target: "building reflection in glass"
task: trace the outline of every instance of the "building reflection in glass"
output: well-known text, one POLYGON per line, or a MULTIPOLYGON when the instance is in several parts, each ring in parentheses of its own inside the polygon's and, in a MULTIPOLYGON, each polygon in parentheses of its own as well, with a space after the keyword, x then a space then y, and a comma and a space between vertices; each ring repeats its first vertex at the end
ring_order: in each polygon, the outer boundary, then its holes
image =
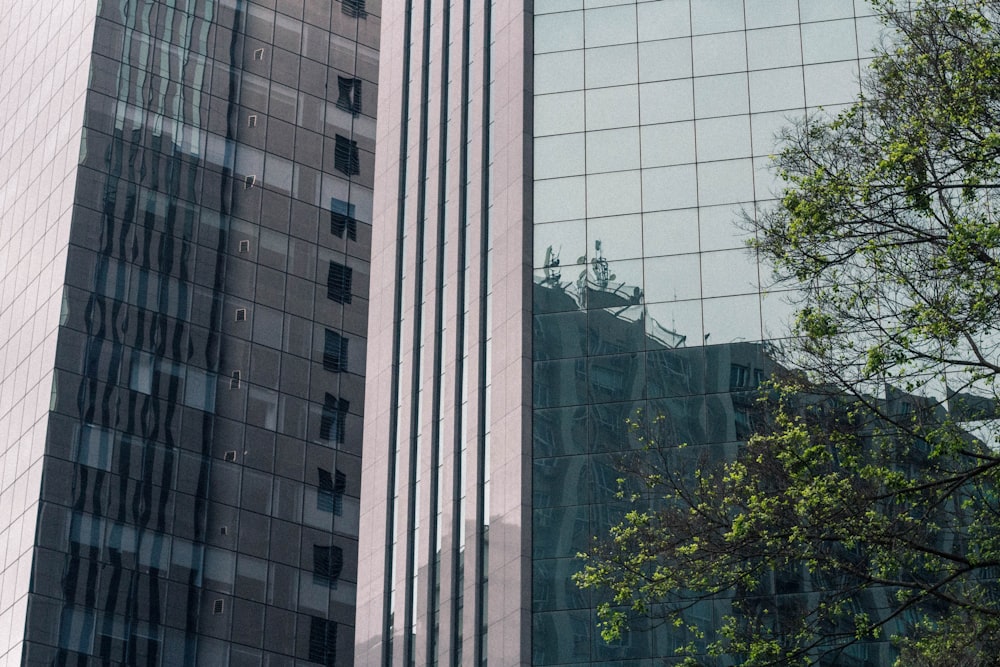
MULTIPOLYGON (((710 344, 726 338, 724 330, 691 336, 675 321, 661 322, 655 314, 668 310, 646 304, 644 291, 621 280, 619 274, 629 274, 631 261, 606 262, 598 241, 593 258, 564 267, 553 250, 546 252, 546 266, 536 272, 534 284, 533 353, 533 612, 535 664, 548 665, 615 661, 615 665, 670 656, 691 641, 705 643, 690 631, 641 621, 618 644, 608 645, 599 637, 593 594, 576 589, 569 577, 580 568, 575 556, 622 518, 627 506, 616 497, 624 454, 638 445, 629 432, 628 419, 659 417, 657 432, 663 446, 687 444, 670 464, 694 470, 701 459, 722 460, 735 457, 742 443, 751 434, 754 391, 776 367, 763 342, 738 341, 710 344)), ((776 574, 761 602, 791 615, 802 605, 801 595, 821 593, 803 572, 776 574)), ((728 599, 700 601, 689 616, 705 630, 716 629, 733 610, 728 599)), ((891 658, 888 644, 876 642, 855 647, 839 657, 849 664, 882 664, 891 658)), ((888 593, 875 591, 859 602, 870 609, 889 608, 888 593)))

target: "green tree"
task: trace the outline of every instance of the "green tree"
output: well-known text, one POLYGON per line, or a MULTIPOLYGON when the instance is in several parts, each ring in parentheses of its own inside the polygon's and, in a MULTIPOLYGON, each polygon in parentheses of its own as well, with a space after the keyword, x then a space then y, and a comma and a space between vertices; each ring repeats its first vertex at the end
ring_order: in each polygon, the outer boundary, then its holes
POLYGON ((808 664, 833 660, 858 640, 893 639, 903 665, 994 664, 1000 642, 1000 429, 996 387, 1000 363, 1000 4, 992 0, 876 0, 888 34, 864 79, 860 101, 832 119, 819 114, 786 131, 775 163, 786 186, 777 205, 761 215, 747 217, 760 258, 774 269, 777 284, 799 288, 793 341, 776 353, 783 367, 760 398, 759 429, 739 455, 728 461, 699 460, 685 467, 681 450, 658 446, 656 421, 632 425, 645 450, 624 480, 623 498, 633 503, 623 521, 587 553, 577 584, 609 593, 599 610, 604 638, 618 638, 633 614, 659 615, 690 631, 692 653, 732 656, 747 665, 808 664), (707 633, 686 614, 699 600, 731 595, 733 612, 707 633), (802 595, 776 596, 781 582, 802 595))

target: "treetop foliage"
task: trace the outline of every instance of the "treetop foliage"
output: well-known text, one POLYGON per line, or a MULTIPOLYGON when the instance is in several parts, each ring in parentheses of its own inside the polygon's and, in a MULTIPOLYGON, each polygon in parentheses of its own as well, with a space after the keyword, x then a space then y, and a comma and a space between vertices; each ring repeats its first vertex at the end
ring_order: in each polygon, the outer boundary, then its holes
POLYGON ((692 664, 841 664, 865 654, 861 643, 892 645, 901 665, 993 665, 1000 640, 1000 462, 996 382, 1000 361, 1000 0, 876 0, 887 34, 862 82, 860 100, 833 118, 819 113, 786 130, 775 162, 785 186, 775 206, 746 220, 754 232, 753 250, 774 269, 776 285, 798 289, 797 314, 788 344, 773 352, 780 364, 773 380, 759 392, 757 433, 729 460, 661 444, 656 419, 638 418, 632 429, 643 448, 622 477, 622 499, 630 504, 625 518, 588 552, 576 583, 608 594, 599 611, 605 639, 620 637, 635 614, 656 616, 676 625, 692 664), (721 621, 705 626, 693 612, 723 599, 729 606, 721 621))
POLYGON ((818 115, 784 132, 776 165, 787 186, 778 205, 752 222, 760 256, 774 268, 777 279, 803 288, 795 332, 810 341, 801 367, 819 371, 824 381, 894 378, 907 388, 947 369, 951 383, 975 382, 996 376, 999 339, 996 334, 1000 296, 1000 227, 997 223, 1000 163, 1000 3, 992 1, 930 0, 915 3, 884 0, 876 2, 890 32, 863 82, 863 98, 832 121, 818 115))

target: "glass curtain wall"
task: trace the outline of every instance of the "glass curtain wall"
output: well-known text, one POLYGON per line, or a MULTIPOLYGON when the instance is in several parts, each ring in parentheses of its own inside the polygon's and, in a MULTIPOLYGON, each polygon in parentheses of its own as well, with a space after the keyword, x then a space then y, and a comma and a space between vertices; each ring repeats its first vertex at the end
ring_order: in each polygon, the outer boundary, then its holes
POLYGON ((243 664, 280 663, 350 664, 353 660, 362 420, 380 2, 282 4, 236 0, 178 2, 105 0, 97 8, 59 331, 23 659, 32 664, 243 664))
MULTIPOLYGON (((646 664, 642 659, 668 659, 694 636, 683 630, 636 631, 609 647, 596 630, 595 601, 569 580, 581 565, 574 556, 618 519, 622 508, 616 503, 619 452, 629 446, 625 419, 637 413, 663 416, 668 440, 690 444, 691 456, 733 456, 748 431, 747 393, 767 374, 770 363, 760 342, 785 335, 789 307, 782 294, 768 289, 766 272, 747 249, 738 219, 774 197, 775 180, 768 167, 776 130, 821 107, 831 114, 857 97, 868 45, 876 42, 880 25, 864 2, 816 2, 804 0, 639 0, 609 2, 540 0, 535 3, 534 35, 533 454, 533 664, 646 664)), ((730 605, 721 600, 701 604, 693 614, 705 628, 717 627, 730 605)))

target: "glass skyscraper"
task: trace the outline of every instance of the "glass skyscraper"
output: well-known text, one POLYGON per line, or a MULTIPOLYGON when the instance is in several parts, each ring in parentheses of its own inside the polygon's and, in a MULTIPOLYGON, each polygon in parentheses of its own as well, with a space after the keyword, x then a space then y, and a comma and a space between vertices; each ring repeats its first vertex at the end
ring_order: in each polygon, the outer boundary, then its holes
POLYGON ((380 10, 379 0, 84 0, 77 2, 5 3, 0 12, 4 67, 0 75, 0 274, 0 543, 3 547, 0 593, 0 654, 3 664, 241 665, 353 664, 362 428, 380 10))
MULTIPOLYGON (((0 6, 0 106, 0 545, 0 654, 5 664, 504 665, 666 664, 691 635, 640 628, 619 645, 605 645, 597 634, 594 601, 571 583, 577 553, 614 521, 615 461, 627 438, 624 419, 637 409, 664 416, 672 439, 715 457, 732 456, 749 431, 747 395, 771 367, 762 343, 783 333, 790 307, 746 249, 736 219, 771 200, 774 176, 767 168, 776 130, 811 110, 829 114, 852 100, 879 23, 863 0, 421 0, 63 0, 0 6)), ((887 647, 872 644, 837 659, 884 665, 887 647)), ((695 609, 700 625, 711 628, 729 608, 723 599, 695 609)), ((772 591, 794 611, 798 583, 785 581, 772 591)))
MULTIPOLYGON (((732 456, 749 433, 747 394, 772 368, 762 342, 783 335, 791 307, 747 249, 738 220, 774 199, 775 176, 768 168, 777 130, 810 112, 833 113, 858 97, 861 72, 882 26, 862 0, 536 0, 532 2, 385 2, 382 48, 383 58, 373 243, 373 291, 380 295, 371 317, 359 566, 357 662, 370 665, 498 665, 671 664, 676 648, 696 637, 680 630, 637 631, 617 645, 605 645, 596 629, 595 601, 570 582, 581 551, 615 521, 616 452, 627 444, 625 419, 636 411, 663 416, 672 441, 690 443, 692 455, 732 456)), ((842 664, 887 664, 886 645, 873 644, 839 656, 842 664)), ((729 605, 724 599, 694 609, 700 627, 715 627, 729 605)), ((774 590, 793 614, 798 590, 789 583, 774 590)))

